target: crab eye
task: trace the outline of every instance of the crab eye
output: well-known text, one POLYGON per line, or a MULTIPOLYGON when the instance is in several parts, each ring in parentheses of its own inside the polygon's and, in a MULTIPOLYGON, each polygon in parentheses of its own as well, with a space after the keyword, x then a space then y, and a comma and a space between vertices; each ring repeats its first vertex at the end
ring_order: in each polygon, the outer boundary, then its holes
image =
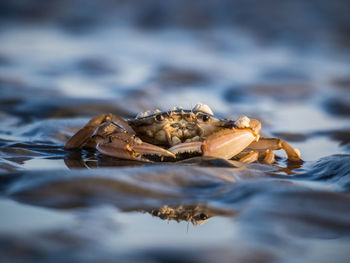
POLYGON ((164 120, 164 117, 160 114, 156 115, 155 117, 157 121, 160 121, 164 120))
POLYGON ((203 115, 202 118, 203 121, 206 122, 211 118, 207 115, 203 115))

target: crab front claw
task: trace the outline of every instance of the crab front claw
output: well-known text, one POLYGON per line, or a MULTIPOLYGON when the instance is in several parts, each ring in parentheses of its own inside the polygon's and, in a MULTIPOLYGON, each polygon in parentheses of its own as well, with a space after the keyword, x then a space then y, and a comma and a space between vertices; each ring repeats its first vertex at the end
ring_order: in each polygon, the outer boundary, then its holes
POLYGON ((226 159, 230 159, 236 155, 241 152, 246 148, 253 142, 259 140, 261 127, 261 123, 257 120, 248 118, 244 116, 238 120, 236 126, 231 129, 225 129, 215 133, 205 139, 201 147, 204 156, 212 156, 226 159))
POLYGON ((144 156, 158 156, 162 159, 165 157, 177 158, 174 154, 160 147, 144 142, 140 139, 138 137, 132 136, 125 140, 121 134, 117 136, 109 137, 107 140, 102 138, 96 140, 97 143, 96 148, 102 154, 122 159, 134 160, 143 161, 150 161, 144 156))
POLYGON ((175 154, 178 154, 188 152, 195 152, 202 153, 203 156, 209 156, 227 159, 230 159, 236 155, 241 152, 246 148, 253 142, 259 140, 259 136, 261 127, 261 123, 254 119, 250 119, 244 116, 237 121, 236 125, 232 128, 224 129, 217 132, 213 134, 208 137, 202 142, 190 142, 179 144, 170 148, 169 151, 175 154))

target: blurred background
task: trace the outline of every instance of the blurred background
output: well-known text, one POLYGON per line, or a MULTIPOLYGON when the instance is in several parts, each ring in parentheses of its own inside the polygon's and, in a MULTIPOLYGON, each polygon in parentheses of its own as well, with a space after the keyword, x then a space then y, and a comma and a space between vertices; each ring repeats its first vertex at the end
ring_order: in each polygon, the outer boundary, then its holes
POLYGON ((170 0, 127 1, 123 0, 58 0, 46 1, 24 0, 0 1, 0 194, 0 252, 5 262, 113 262, 116 258, 129 262, 167 262, 173 258, 188 262, 284 262, 348 262, 349 226, 350 152, 350 5, 348 0, 327 1, 277 0, 204 0, 200 1, 170 0), (257 165, 238 170, 222 160, 195 162, 193 167, 161 166, 156 168, 138 163, 125 163, 88 151, 69 152, 63 149, 64 142, 92 116, 109 112, 130 119, 140 111, 160 109, 166 110, 174 106, 189 108, 199 102, 208 104, 218 116, 236 119, 243 114, 262 121, 264 135, 283 138, 299 149, 305 162, 298 165, 289 165, 283 152, 278 152, 278 162, 273 168, 257 165))

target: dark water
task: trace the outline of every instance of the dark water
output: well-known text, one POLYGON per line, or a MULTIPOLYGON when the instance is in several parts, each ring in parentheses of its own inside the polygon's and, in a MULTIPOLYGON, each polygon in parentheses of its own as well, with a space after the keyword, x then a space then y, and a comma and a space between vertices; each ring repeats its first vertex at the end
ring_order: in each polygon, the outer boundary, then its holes
POLYGON ((1 5, 7 12, 1 24, 0 43, 0 246, 1 262, 348 262, 350 243, 350 58, 347 46, 348 21, 345 1, 339 1, 339 6, 319 1, 319 9, 296 0, 290 9, 281 4, 279 8, 286 19, 281 23, 271 23, 263 17, 273 14, 276 19, 282 16, 273 12, 273 0, 261 11, 257 5, 243 5, 239 13, 235 8, 232 17, 223 11, 231 5, 225 2, 220 8, 207 1, 202 5, 193 4, 183 16, 170 14, 171 7, 183 8, 184 4, 165 1, 168 5, 155 1, 138 9, 134 5, 121 2, 122 11, 106 0, 102 9, 87 5, 79 17, 71 14, 72 6, 64 1, 60 8, 32 3, 23 5, 14 2, 1 5), (283 152, 277 152, 277 162, 273 165, 252 164, 246 165, 232 161, 198 157, 175 164, 123 161, 101 155, 94 151, 65 151, 63 147, 66 140, 91 117, 98 114, 112 112, 123 117, 132 117, 142 110, 167 109, 174 106, 190 107, 198 102, 207 103, 218 116, 236 118, 244 114, 262 121, 264 135, 283 138, 299 149, 305 162, 299 164, 288 162, 283 152), (298 23, 289 19, 297 12, 303 18, 298 23), (290 27, 289 36, 283 34, 283 26, 290 27), (101 19, 98 14, 107 10, 107 16, 101 19), (305 18, 301 10, 309 10, 305 18), (252 20, 242 19, 242 14, 252 20), (122 23, 124 16, 129 23, 122 23))

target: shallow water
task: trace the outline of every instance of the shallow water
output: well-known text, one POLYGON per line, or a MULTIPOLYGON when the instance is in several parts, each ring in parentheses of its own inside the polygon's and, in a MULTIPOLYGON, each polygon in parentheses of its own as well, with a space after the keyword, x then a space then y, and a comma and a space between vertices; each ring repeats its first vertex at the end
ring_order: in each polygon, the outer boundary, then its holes
POLYGON ((251 36, 235 29, 223 27, 199 30, 170 27, 154 30, 111 25, 81 33, 67 31, 56 25, 26 26, 11 23, 2 28, 0 39, 0 178, 0 251, 3 262, 116 262, 179 262, 348 262, 350 242, 350 157, 349 116, 350 60, 347 51, 334 48, 331 44, 306 50, 278 44, 265 46, 251 36), (207 103, 218 116, 236 118, 244 114, 262 121, 264 135, 284 138, 301 151, 304 163, 296 164, 287 161, 283 152, 277 152, 279 157, 275 165, 246 164, 226 160, 196 157, 176 164, 123 161, 101 155, 94 151, 66 151, 63 147, 66 140, 91 117, 98 114, 111 112, 124 117, 132 117, 140 111, 159 108, 164 110, 177 105, 189 108, 198 102, 207 103))

